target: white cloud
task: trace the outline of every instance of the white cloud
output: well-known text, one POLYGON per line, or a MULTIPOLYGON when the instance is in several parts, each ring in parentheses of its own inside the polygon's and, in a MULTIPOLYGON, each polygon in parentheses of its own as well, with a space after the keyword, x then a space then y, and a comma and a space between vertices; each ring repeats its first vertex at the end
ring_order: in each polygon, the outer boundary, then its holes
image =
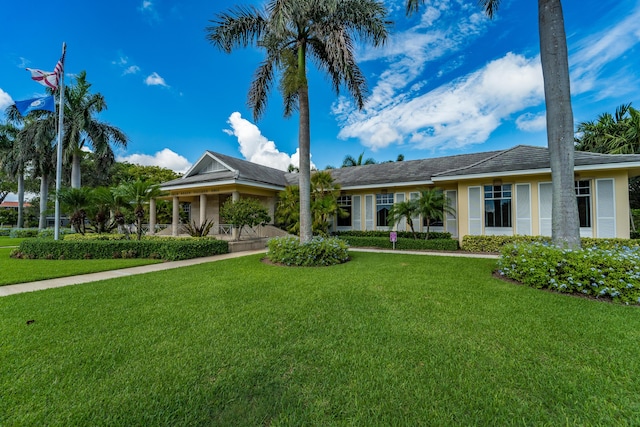
POLYGON ((546 115, 544 112, 538 114, 526 113, 519 116, 516 120, 516 124, 517 128, 523 131, 528 132, 535 132, 544 131, 546 128, 546 115))
POLYGON ((145 84, 149 86, 159 85, 160 86, 168 87, 168 86, 165 81, 158 73, 154 72, 152 74, 148 76, 145 80, 145 84))
MULTIPOLYGON (((290 164, 299 167, 299 155, 298 150, 291 156, 278 150, 274 142, 269 140, 264 136, 256 125, 247 120, 242 118, 240 112, 235 112, 230 115, 228 122, 232 129, 225 129, 224 132, 230 135, 237 137, 241 152, 245 159, 251 162, 271 167, 282 170, 287 170, 290 164)), ((312 168, 315 167, 312 163, 312 168)))
POLYGON ((343 99, 335 106, 334 111, 341 125, 340 138, 358 138, 361 144, 374 150, 394 144, 411 143, 415 148, 434 149, 438 147, 459 148, 471 144, 484 142, 499 125, 503 119, 531 105, 538 105, 543 99, 542 74, 538 58, 529 58, 509 53, 503 57, 491 62, 481 69, 412 99, 402 98, 391 106, 375 106, 360 113, 343 99))
POLYGON ((137 65, 133 65, 128 67, 123 71, 123 75, 132 74, 137 74, 139 71, 140 73, 140 67, 136 66, 137 65))
POLYGON ((144 166, 159 166, 165 168, 171 169, 179 173, 185 173, 192 165, 186 158, 178 154, 167 148, 166 148, 152 155, 144 154, 133 154, 128 156, 118 157, 116 161, 123 162, 127 162, 144 166))
POLYGON ((8 93, 4 92, 4 91, 1 87, 0 90, 0 111, 3 111, 8 107, 13 104, 14 104, 14 102, 8 93))
POLYGON ((156 10, 154 3, 150 0, 143 0, 141 6, 137 9, 146 16, 153 22, 159 22, 160 18, 156 10))

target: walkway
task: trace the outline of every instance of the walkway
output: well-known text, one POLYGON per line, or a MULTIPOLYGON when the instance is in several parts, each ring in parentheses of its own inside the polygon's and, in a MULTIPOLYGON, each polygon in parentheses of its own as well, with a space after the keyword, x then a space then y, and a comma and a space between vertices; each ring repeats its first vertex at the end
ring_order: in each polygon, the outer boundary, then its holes
MULTIPOLYGON (((64 277, 12 285, 0 286, 0 297, 16 294, 91 282, 135 275, 212 262, 244 256, 259 254, 265 254, 265 249, 258 250, 232 253, 207 257, 161 263, 134 267, 117 270, 112 270, 81 275, 64 277)), ((473 258, 490 258, 497 259, 499 256, 492 254, 484 254, 457 252, 441 252, 407 251, 359 248, 350 248, 349 251, 360 252, 368 252, 400 254, 444 256, 462 257, 473 258)))

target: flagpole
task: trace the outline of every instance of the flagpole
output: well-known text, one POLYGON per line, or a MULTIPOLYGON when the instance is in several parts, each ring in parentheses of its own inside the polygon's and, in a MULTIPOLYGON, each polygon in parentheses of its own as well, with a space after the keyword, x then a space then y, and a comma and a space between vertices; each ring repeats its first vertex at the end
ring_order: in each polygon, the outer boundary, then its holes
MULTIPOLYGON (((62 149, 64 129, 64 95, 65 91, 64 80, 64 62, 60 78, 59 88, 60 92, 59 101, 59 110, 57 144, 56 188, 55 209, 55 216, 54 239, 59 241, 60 227, 60 208, 59 193, 61 188, 62 166, 63 149, 62 149)), ((66 47, 66 43, 63 41, 62 50, 62 58, 65 58, 66 47)))

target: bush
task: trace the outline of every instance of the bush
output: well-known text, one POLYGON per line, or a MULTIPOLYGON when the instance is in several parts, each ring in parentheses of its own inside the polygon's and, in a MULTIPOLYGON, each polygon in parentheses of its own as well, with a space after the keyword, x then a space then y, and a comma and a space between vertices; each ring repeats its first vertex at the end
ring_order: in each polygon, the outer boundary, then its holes
POLYGON ((307 267, 316 266, 329 266, 347 262, 349 258, 348 251, 348 245, 342 240, 334 237, 330 238, 314 237, 308 243, 300 244, 298 237, 290 237, 274 238, 269 241, 267 257, 273 262, 290 266, 303 266, 307 267))
MULTIPOLYGON (((433 250, 454 251, 459 249, 458 241, 453 239, 440 239, 418 240, 411 238, 398 238, 395 248, 399 250, 433 250)), ((389 241, 389 236, 381 237, 368 237, 342 236, 342 240, 346 241, 351 247, 372 247, 386 249, 393 249, 393 243, 389 241)))
MULTIPOLYGON (((545 236, 526 236, 522 235, 514 236, 475 236, 467 235, 463 237, 461 249, 465 251, 476 252, 490 252, 499 253, 505 245, 511 244, 542 243, 551 244, 551 237, 545 236)), ((582 248, 597 247, 601 249, 612 248, 621 246, 636 247, 640 245, 640 241, 632 239, 606 238, 608 239, 596 238, 581 238, 582 248)))
POLYGON ((530 243, 528 244, 511 244, 503 247, 498 265, 500 274, 531 287, 544 288, 566 293, 577 293, 598 298, 606 297, 620 302, 640 304, 640 247, 612 246, 606 249, 595 247, 590 247, 579 250, 562 249, 543 243, 530 243))
POLYGON ((15 238, 26 238, 37 237, 39 230, 38 228, 13 228, 10 233, 10 237, 15 238))
MULTIPOLYGON (((55 230, 51 228, 47 228, 39 231, 37 237, 43 239, 54 239, 55 235, 55 230)), ((73 230, 67 228, 63 229, 61 229, 63 228, 59 229, 59 238, 64 239, 66 234, 66 236, 68 236, 75 233, 73 230)))
MULTIPOLYGON (((349 230, 345 231, 337 231, 332 234, 339 237, 385 237, 389 240, 390 231, 372 230, 365 231, 355 230, 349 230)), ((445 232, 435 232, 431 231, 429 234, 429 239, 451 239, 451 233, 445 232)), ((398 238, 410 238, 415 240, 412 231, 397 231, 398 238)), ((419 239, 425 239, 427 234, 427 233, 418 232, 415 236, 419 239)))
POLYGON ((129 240, 131 235, 127 234, 105 233, 97 234, 91 233, 85 234, 75 233, 64 236, 64 240, 71 241, 92 241, 101 240, 105 241, 124 240, 129 240))
POLYGON ((23 241, 14 255, 16 257, 34 259, 81 259, 90 258, 97 259, 120 258, 149 258, 171 260, 187 259, 228 253, 228 242, 208 238, 173 239, 168 238, 167 239, 137 240, 71 240, 59 240, 33 239, 23 241))
POLYGON ((10 236, 11 228, 0 228, 0 236, 10 236))

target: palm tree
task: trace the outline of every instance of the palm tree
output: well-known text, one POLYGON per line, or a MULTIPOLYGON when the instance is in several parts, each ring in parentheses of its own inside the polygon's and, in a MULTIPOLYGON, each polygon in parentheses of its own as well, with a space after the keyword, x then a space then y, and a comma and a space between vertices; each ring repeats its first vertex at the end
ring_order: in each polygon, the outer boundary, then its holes
POLYGON ((368 158, 363 161, 364 152, 362 152, 357 159, 350 155, 345 156, 341 168, 357 166, 376 164, 377 162, 372 158, 368 158))
POLYGON ((138 180, 136 181, 123 184, 116 190, 116 194, 124 199, 133 209, 136 220, 137 239, 141 241, 142 233, 142 223, 145 216, 145 211, 144 207, 149 203, 151 199, 159 197, 163 194, 158 184, 154 184, 147 181, 138 180))
POLYGON ((406 217, 407 224, 409 225, 415 240, 417 237, 414 227, 413 219, 418 213, 418 205, 417 200, 408 200, 401 202, 395 203, 388 212, 389 226, 392 227, 406 217))
MULTIPOLYGON (((555 245, 578 249, 581 245, 579 227, 579 219, 574 182, 574 127, 571 100, 566 37, 561 0, 538 0, 538 13, 540 44, 540 52, 543 75, 547 126, 547 135, 550 158, 553 191, 552 206, 552 240, 555 245)), ((500 0, 478 0, 488 17, 493 18, 500 4, 500 0)), ((406 11, 408 15, 414 13, 425 0, 407 0, 406 11)))
POLYGON ((81 71, 76 78, 76 84, 67 87, 65 101, 65 127, 63 144, 67 157, 72 160, 71 188, 79 188, 81 184, 80 164, 83 153, 83 147, 90 145, 98 159, 101 167, 108 167, 115 160, 112 145, 126 147, 128 142, 126 135, 118 128, 98 120, 94 116, 107 108, 104 98, 100 93, 94 94, 90 93, 91 84, 86 81, 86 71, 81 71))
POLYGON ((312 238, 312 229, 310 189, 310 118, 309 95, 306 66, 310 58, 321 70, 328 74, 337 93, 343 84, 355 99, 359 108, 363 108, 366 91, 366 81, 355 60, 354 51, 354 38, 371 42, 376 46, 382 44, 387 37, 386 9, 383 2, 374 0, 329 0, 320 2, 311 0, 268 0, 264 11, 252 6, 234 8, 227 12, 219 14, 207 30, 209 42, 229 54, 235 47, 246 47, 253 45, 264 49, 266 57, 257 70, 249 92, 248 103, 256 120, 260 118, 266 108, 267 96, 273 84, 276 73, 280 73, 279 88, 284 98, 284 117, 289 117, 296 109, 299 113, 299 146, 300 162, 299 166, 300 210, 300 241, 305 244, 312 238))
POLYGON ((1 133, 6 146, 2 161, 2 166, 9 177, 17 181, 18 213, 17 227, 21 229, 24 225, 24 215, 25 173, 27 165, 31 158, 28 145, 25 143, 25 139, 19 137, 21 131, 12 123, 5 123, 0 128, 0 135, 1 133))
POLYGON ((338 205, 337 200, 340 193, 340 185, 335 183, 330 173, 326 171, 316 171, 311 177, 311 208, 313 220, 313 229, 317 234, 328 235, 329 231, 329 219, 336 214, 340 216, 347 214, 338 205))
POLYGON ((617 108, 614 115, 607 112, 599 115, 597 121, 589 121, 580 123, 577 127, 576 150, 613 154, 635 154, 640 152, 640 111, 635 109, 629 104, 623 104, 617 108))
POLYGON ((87 210, 92 204, 93 198, 91 189, 85 187, 83 188, 62 188, 58 193, 58 200, 59 200, 63 210, 69 214, 70 222, 76 232, 84 235, 86 230, 85 221, 87 218, 87 210))
POLYGON ((432 220, 443 220, 445 214, 455 214, 455 210, 449 205, 448 201, 441 189, 435 188, 420 191, 420 197, 416 199, 417 205, 417 212, 426 220, 427 227, 425 240, 429 238, 430 224, 432 220))

